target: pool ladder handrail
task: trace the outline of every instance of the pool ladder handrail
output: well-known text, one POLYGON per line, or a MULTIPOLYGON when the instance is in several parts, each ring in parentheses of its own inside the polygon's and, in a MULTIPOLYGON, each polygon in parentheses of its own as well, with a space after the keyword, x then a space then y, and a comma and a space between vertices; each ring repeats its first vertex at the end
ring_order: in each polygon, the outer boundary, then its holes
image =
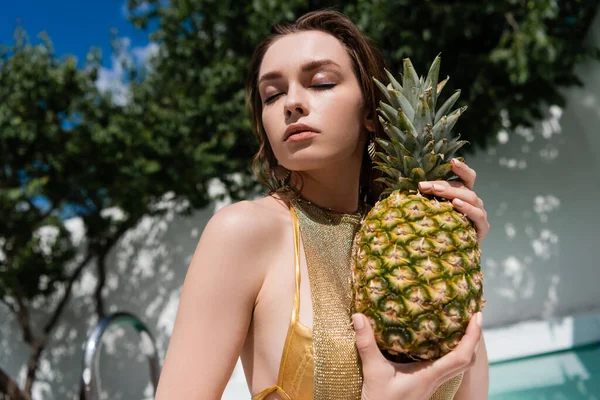
POLYGON ((84 400, 96 400, 100 399, 100 387, 99 366, 101 339, 108 327, 112 325, 130 325, 139 333, 142 344, 142 351, 146 354, 149 365, 150 379, 153 386, 153 393, 155 395, 160 374, 160 366, 156 344, 148 328, 141 320, 131 313, 127 312, 115 312, 103 318, 96 326, 88 336, 85 343, 83 361, 83 371, 81 377, 82 392, 84 400))

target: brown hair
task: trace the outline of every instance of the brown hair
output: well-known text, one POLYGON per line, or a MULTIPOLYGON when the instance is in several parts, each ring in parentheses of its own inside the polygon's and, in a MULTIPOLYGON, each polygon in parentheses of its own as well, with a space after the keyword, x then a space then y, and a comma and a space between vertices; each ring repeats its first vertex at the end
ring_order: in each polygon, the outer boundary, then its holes
MULTIPOLYGON (((305 31, 316 30, 327 33, 338 39, 346 49, 352 61, 354 68, 364 99, 365 107, 369 107, 375 122, 375 137, 383 137, 384 133, 382 128, 378 121, 376 110, 383 95, 375 86, 372 80, 373 76, 381 81, 385 80, 385 63, 379 52, 370 39, 357 28, 346 16, 339 12, 331 10, 321 10, 307 13, 292 23, 277 24, 272 26, 271 33, 255 49, 250 61, 246 85, 246 101, 254 133, 259 143, 259 149, 253 160, 253 170, 259 181, 268 187, 271 192, 280 192, 285 183, 273 175, 278 163, 270 144, 262 123, 262 101, 257 87, 259 70, 264 56, 269 47, 277 40, 286 35, 305 31)), ((374 182, 375 171, 372 162, 367 153, 365 145, 361 175, 361 199, 371 204, 377 201, 380 193, 379 185, 374 182)))

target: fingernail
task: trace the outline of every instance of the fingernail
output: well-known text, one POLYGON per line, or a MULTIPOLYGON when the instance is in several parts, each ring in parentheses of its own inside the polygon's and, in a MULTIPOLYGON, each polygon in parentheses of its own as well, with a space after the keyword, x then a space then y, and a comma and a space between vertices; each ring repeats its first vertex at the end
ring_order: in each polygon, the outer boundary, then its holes
POLYGON ((463 163, 457 159, 455 158, 453 159, 452 160, 453 164, 457 167, 461 167, 463 163))
POLYGON ((359 330, 363 329, 364 325, 364 321, 362 317, 360 315, 356 314, 352 315, 353 322, 355 329, 355 330, 359 330))
POLYGON ((440 185, 436 184, 433 184, 433 187, 435 191, 440 192, 444 191, 444 187, 440 185))
POLYGON ((482 313, 480 312, 478 312, 476 316, 476 321, 479 327, 483 326, 482 325, 482 313))
POLYGON ((420 182, 419 185, 420 189, 423 190, 430 190, 432 186, 430 183, 426 182, 420 182))
POLYGON ((455 197, 454 202, 457 206, 460 206, 464 205, 464 201, 461 200, 457 198, 456 199, 455 197))

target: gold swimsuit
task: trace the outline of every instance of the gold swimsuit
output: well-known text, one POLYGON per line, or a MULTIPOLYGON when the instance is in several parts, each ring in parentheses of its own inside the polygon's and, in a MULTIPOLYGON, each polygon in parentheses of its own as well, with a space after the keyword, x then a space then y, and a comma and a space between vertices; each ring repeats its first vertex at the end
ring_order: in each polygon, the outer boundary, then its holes
MULTIPOLYGON (((360 214, 338 214, 326 211, 300 198, 293 198, 290 207, 293 229, 295 253, 295 288, 294 305, 280 364, 277 384, 254 395, 251 400, 264 400, 272 392, 287 400, 361 400, 362 377, 361 366, 355 346, 354 332, 351 325, 350 288, 351 271, 349 267, 352 238, 360 223, 360 214), (300 300, 300 238, 301 234, 307 261, 313 306, 314 322, 313 330, 298 322, 300 300)), ((463 374, 459 374, 442 384, 429 400, 452 400, 461 383, 463 374)))

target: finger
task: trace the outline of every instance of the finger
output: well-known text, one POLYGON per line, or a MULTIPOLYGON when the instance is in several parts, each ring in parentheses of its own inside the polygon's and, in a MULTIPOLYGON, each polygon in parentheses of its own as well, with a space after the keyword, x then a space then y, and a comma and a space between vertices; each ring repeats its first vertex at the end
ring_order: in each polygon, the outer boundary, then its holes
POLYGON ((468 190, 463 182, 458 180, 453 180, 455 181, 425 181, 419 182, 419 189, 423 192, 431 192, 433 183, 434 184, 441 185, 445 187, 447 187, 464 188, 468 190))
POLYGON ((475 183, 476 177, 476 171, 469 167, 463 162, 455 158, 452 158, 451 163, 453 172, 462 180, 469 189, 473 189, 475 183))
POLYGON ((455 349, 433 363, 432 367, 439 375, 446 376, 451 376, 467 369, 473 362, 476 350, 481 337, 481 312, 477 312, 471 319, 464 335, 455 349))
POLYGON ((356 345, 362 361, 363 369, 366 371, 372 368, 376 368, 386 361, 376 343, 372 327, 370 322, 367 317, 362 314, 358 313, 352 316, 353 321, 356 333, 356 345))
POLYGON ((457 186, 450 185, 447 181, 446 184, 436 181, 431 182, 421 182, 419 185, 425 188, 423 192, 431 193, 439 197, 442 197, 451 200, 455 198, 458 198, 476 207, 481 208, 483 207, 483 201, 476 195, 477 194, 463 185, 457 186), (426 184, 430 183, 430 187, 426 184))
POLYGON ((458 198, 456 198, 451 201, 456 208, 468 217, 474 224, 478 235, 478 239, 481 243, 481 241, 488 233, 490 229, 490 225, 488 221, 486 212, 482 209, 465 202, 458 198))

